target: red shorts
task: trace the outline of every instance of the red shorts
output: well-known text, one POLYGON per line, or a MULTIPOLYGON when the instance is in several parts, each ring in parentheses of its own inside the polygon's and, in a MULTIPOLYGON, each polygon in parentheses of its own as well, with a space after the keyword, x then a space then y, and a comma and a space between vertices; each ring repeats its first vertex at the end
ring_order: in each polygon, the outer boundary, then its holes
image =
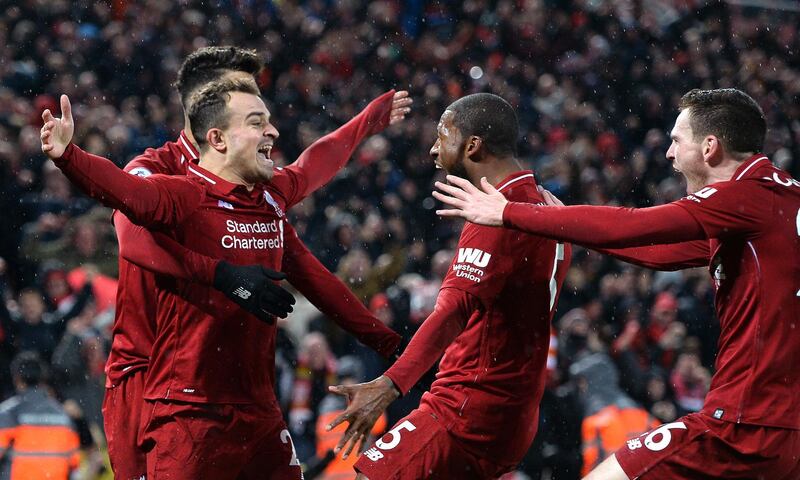
POLYGON ((140 369, 126 376, 116 385, 106 389, 104 397, 102 410, 104 426, 111 465, 116 479, 123 480, 139 480, 147 473, 145 452, 139 446, 139 437, 141 413, 143 404, 143 389, 146 370, 140 369))
POLYGON ((718 420, 700 413, 685 416, 632 439, 615 453, 616 459, 629 478, 646 480, 703 479, 719 478, 732 479, 744 479, 795 480, 800 478, 800 430, 795 430, 734 423, 718 420))
POLYGON ((300 480, 302 476, 300 464, 296 456, 292 440, 278 408, 252 405, 206 404, 166 401, 145 401, 146 409, 149 415, 142 439, 144 448, 147 452, 147 478, 159 480, 252 480, 300 480))
POLYGON ((461 480, 482 479, 493 479, 509 470, 497 466, 486 460, 475 456, 463 449, 432 413, 417 409, 402 419, 388 432, 371 447, 362 453, 355 465, 355 470, 363 474, 371 480, 457 479, 461 480))

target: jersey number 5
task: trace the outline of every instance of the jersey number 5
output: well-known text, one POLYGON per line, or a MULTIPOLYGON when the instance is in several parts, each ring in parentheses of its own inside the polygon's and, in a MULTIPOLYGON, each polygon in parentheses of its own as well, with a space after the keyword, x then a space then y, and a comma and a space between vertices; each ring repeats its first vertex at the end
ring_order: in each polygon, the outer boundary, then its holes
POLYGON ((391 435, 391 440, 388 442, 383 442, 381 438, 375 443, 376 447, 377 447, 383 450, 389 450, 395 448, 399 443, 401 439, 400 431, 404 429, 408 430, 409 432, 414 430, 417 428, 410 421, 406 420, 399 424, 385 435, 391 435))

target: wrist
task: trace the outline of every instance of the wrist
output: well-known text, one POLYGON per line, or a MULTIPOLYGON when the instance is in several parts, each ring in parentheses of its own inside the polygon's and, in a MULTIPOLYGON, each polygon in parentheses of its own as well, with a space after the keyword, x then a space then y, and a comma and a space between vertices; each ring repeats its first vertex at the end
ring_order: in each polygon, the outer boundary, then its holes
POLYGON ((389 376, 383 375, 378 378, 379 383, 393 396, 393 400, 401 396, 400 390, 395 384, 393 380, 389 376))

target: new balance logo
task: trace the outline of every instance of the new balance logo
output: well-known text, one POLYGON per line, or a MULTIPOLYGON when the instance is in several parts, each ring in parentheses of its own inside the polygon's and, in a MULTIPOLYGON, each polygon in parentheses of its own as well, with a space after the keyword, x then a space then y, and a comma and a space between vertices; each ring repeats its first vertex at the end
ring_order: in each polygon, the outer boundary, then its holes
POLYGON ((491 255, 479 249, 469 248, 459 248, 458 255, 458 259, 457 263, 469 263, 481 268, 486 267, 490 261, 491 255))
POLYGON ((370 449, 364 452, 364 455, 368 458, 373 461, 377 461, 383 458, 384 456, 380 451, 373 447, 373 448, 370 449))
POLYGON ((239 287, 235 290, 234 290, 233 294, 236 295, 244 300, 247 300, 252 294, 251 292, 243 287, 239 287))

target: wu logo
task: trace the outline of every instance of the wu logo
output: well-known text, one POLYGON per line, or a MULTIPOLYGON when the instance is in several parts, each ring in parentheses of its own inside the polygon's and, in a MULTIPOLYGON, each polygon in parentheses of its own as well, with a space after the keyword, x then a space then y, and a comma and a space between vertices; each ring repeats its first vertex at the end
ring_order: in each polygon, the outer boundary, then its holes
POLYGON ((234 290, 233 294, 236 295, 244 300, 247 300, 252 294, 250 291, 242 287, 239 287, 235 290, 234 290))
POLYGON ((469 263, 482 268, 487 266, 491 258, 491 254, 481 251, 483 250, 472 248, 459 248, 458 255, 458 263, 469 263))

